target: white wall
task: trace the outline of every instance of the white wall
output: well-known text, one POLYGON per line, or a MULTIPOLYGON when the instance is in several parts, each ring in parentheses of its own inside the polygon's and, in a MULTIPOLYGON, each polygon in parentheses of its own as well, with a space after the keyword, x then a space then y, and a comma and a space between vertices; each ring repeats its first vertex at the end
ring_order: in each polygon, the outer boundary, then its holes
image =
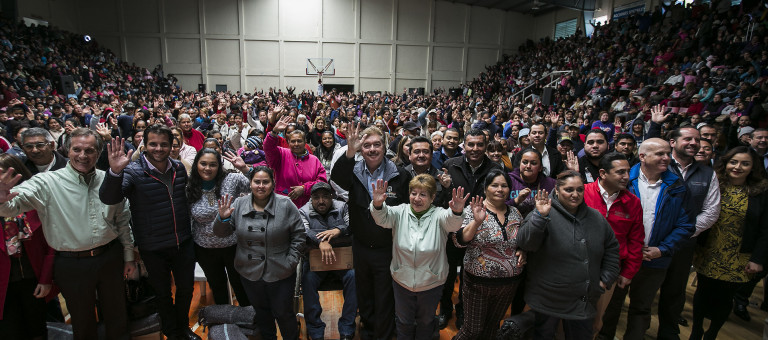
MULTIPOLYGON (((52 25, 91 36, 127 61, 150 68, 162 63, 166 72, 177 75, 184 89, 195 89, 203 81, 212 90, 216 84, 228 84, 228 90, 250 92, 255 88, 295 86, 299 89, 316 89, 316 77, 305 75, 306 57, 335 58, 336 77, 324 77, 325 83, 354 84, 357 91, 379 90, 400 91, 409 87, 448 87, 470 80, 484 70, 485 66, 499 61, 503 53, 514 52, 532 33, 531 27, 539 26, 539 19, 517 13, 434 0, 18 0, 19 15, 47 20, 52 25)), ((553 27, 554 23, 549 20, 545 24, 553 27)))

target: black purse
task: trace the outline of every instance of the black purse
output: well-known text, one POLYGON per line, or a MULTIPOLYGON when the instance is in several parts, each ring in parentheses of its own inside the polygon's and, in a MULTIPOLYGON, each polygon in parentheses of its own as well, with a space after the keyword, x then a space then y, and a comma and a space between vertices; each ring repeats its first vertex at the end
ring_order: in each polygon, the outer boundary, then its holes
MULTIPOLYGON (((150 285, 146 276, 139 276, 139 280, 128 280, 125 282, 126 296, 126 304, 128 311, 128 316, 130 320, 136 320, 144 318, 157 312, 156 296, 155 292, 150 285)), ((141 274, 140 261, 137 265, 138 270, 141 274)))

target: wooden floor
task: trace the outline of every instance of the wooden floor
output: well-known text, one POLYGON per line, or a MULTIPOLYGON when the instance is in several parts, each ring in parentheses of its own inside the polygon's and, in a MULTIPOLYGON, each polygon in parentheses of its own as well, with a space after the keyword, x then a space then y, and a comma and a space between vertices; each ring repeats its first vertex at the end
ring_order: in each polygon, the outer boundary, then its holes
MULTIPOLYGON (((753 340, 762 339, 764 324, 764 320, 768 318, 768 314, 758 308, 764 297, 763 283, 760 283, 751 297, 749 311, 752 318, 751 322, 746 322, 731 313, 729 320, 720 331, 718 339, 732 340, 753 340)), ((338 332, 336 323, 341 313, 343 298, 341 290, 331 292, 320 292, 321 303, 324 307, 322 318, 327 325, 326 334, 326 339, 338 339, 338 332)), ((208 286, 204 285, 206 293, 202 294, 201 285, 197 281, 190 310, 190 328, 194 329, 197 334, 207 340, 207 335, 203 332, 203 328, 197 324, 197 318, 200 308, 213 304, 213 295, 208 286)), ((692 317, 692 298, 696 288, 689 284, 687 291, 687 300, 682 316, 690 322, 692 317)), ((450 340, 457 332, 455 325, 455 317, 450 322, 448 327, 440 332, 440 340, 450 340)), ((658 318, 654 315, 652 319, 651 327, 647 333, 646 339, 655 339, 658 323, 658 318)), ((626 309, 627 303, 625 303, 623 317, 620 321, 617 337, 620 339, 626 324, 626 309)), ((688 339, 690 332, 690 327, 681 327, 681 339, 688 339)), ((454 303, 458 292, 458 283, 454 290, 454 303)), ((64 311, 66 316, 66 306, 64 305, 64 311)), ((705 321, 705 329, 709 324, 705 321)))
MULTIPOLYGON (((764 320, 768 317, 768 313, 759 309, 759 305, 763 300, 763 286, 761 282, 755 290, 752 296, 749 311, 752 317, 752 322, 746 322, 732 314, 728 321, 719 333, 718 339, 728 339, 741 340, 762 339, 764 320)), ((343 299, 341 291, 321 292, 321 304, 325 307, 322 317, 327 325, 326 334, 326 339, 338 339, 336 323, 340 315, 343 299)), ((205 288, 208 293, 201 297, 200 285, 196 282, 194 295, 190 312, 190 328, 196 327, 198 310, 202 307, 213 303, 213 298, 209 288, 205 288)), ((682 316, 691 322, 692 312, 692 299, 695 288, 689 285, 687 291, 687 299, 684 312, 682 316)), ((450 340, 457 332, 455 325, 455 318, 453 318, 448 327, 440 332, 440 340, 450 340)), ((646 339, 654 339, 658 325, 658 320, 655 315, 652 320, 651 329, 647 332, 646 339)), ((624 312, 619 325, 618 339, 622 334, 626 324, 626 302, 624 312)), ((681 327, 681 339, 688 339, 690 332, 690 327, 681 327)), ((206 339, 206 335, 202 331, 202 327, 198 327, 195 332, 206 339)), ((458 283, 454 291, 454 302, 458 292, 458 283)), ((705 323, 705 329, 709 325, 705 323)))

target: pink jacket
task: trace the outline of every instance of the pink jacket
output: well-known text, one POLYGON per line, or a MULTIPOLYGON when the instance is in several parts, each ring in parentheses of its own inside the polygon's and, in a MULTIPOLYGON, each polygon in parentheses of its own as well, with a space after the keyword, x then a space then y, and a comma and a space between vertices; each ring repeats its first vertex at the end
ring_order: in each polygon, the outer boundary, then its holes
POLYGON ((316 183, 320 181, 327 182, 327 177, 325 169, 316 156, 308 153, 304 156, 298 157, 293 154, 290 149, 279 147, 279 141, 269 132, 263 144, 263 150, 265 153, 268 166, 274 170, 275 182, 275 192, 287 196, 293 186, 302 185, 304 188, 304 193, 292 202, 299 208, 309 201, 311 187, 316 183))

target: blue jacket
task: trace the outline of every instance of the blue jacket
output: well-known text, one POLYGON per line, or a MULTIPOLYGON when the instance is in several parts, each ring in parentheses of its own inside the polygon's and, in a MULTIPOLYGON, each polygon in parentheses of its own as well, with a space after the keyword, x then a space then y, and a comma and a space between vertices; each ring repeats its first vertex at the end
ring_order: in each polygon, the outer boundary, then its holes
MULTIPOLYGON (((652 247, 658 247, 662 254, 660 258, 643 262, 643 266, 654 268, 667 268, 671 261, 672 256, 682 243, 682 241, 687 240, 695 232, 695 226, 684 209, 684 203, 687 194, 684 183, 677 175, 668 170, 661 174, 662 183, 659 196, 656 203, 654 225, 647 246, 652 247)), ((639 177, 641 164, 637 163, 630 171, 630 181, 627 188, 636 196, 642 199, 638 186, 639 177)))
POLYGON ((191 220, 185 191, 187 180, 186 168, 179 161, 171 160, 173 167, 167 171, 173 172, 170 187, 163 183, 156 175, 155 171, 150 170, 144 156, 142 154, 138 159, 130 163, 119 176, 114 176, 108 171, 99 190, 99 197, 104 204, 112 204, 125 198, 129 199, 132 218, 132 230, 137 245, 143 250, 160 250, 178 246, 191 238, 191 220))

